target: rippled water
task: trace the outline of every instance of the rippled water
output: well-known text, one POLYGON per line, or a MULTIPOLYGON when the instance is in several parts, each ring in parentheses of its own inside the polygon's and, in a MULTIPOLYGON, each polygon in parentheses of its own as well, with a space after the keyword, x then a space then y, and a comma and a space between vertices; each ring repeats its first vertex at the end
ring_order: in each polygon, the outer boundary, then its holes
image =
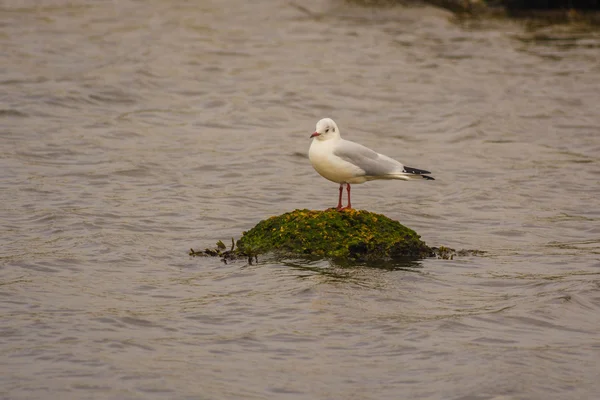
POLYGON ((367 8, 336 1, 280 2, 204 1, 6 1, 0 5, 0 221, 0 399, 134 398, 245 399, 595 399, 600 391, 600 116, 600 33, 576 25, 543 27, 502 20, 461 21, 432 8, 367 8), (388 215, 417 230, 428 244, 487 250, 484 257, 459 257, 452 261, 427 259, 398 270, 265 258, 255 265, 189 257, 186 251, 236 237, 263 218, 299 208, 324 209, 337 203, 337 186, 319 177, 305 158, 315 121, 326 116, 336 119, 343 135, 435 175, 435 182, 371 182, 353 187, 353 206, 388 215))

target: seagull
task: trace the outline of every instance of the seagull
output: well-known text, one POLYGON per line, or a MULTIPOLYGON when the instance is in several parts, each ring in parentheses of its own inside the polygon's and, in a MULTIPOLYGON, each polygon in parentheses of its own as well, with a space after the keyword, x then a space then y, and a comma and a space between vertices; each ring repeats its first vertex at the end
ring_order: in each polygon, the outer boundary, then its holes
POLYGON ((322 177, 339 184, 339 199, 337 207, 338 211, 352 208, 350 198, 351 184, 357 184, 372 180, 383 179, 414 180, 434 180, 429 171, 408 167, 389 157, 378 153, 360 144, 350 141, 341 138, 339 128, 331 118, 324 118, 317 122, 315 131, 310 137, 312 141, 308 155, 313 167, 322 177), (346 185, 348 201, 346 207, 342 207, 342 197, 344 185, 346 185))

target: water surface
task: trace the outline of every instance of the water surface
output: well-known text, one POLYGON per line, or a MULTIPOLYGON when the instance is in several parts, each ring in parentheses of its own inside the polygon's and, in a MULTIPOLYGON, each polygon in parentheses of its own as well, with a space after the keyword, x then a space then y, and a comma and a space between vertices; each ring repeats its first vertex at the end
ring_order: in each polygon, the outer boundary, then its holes
POLYGON ((600 185, 600 34, 580 26, 535 26, 503 20, 462 21, 433 8, 366 8, 335 1, 286 2, 109 1, 43 2, 7 0, 0 7, 0 217, 3 233, 0 237, 0 397, 8 399, 174 399, 595 399, 600 391, 600 185), (389 216, 418 231, 427 244, 486 250, 484 257, 459 257, 452 261, 428 259, 395 270, 267 258, 254 265, 188 257, 186 251, 238 236, 266 217, 299 208, 324 209, 337 203, 337 186, 319 177, 305 158, 316 121, 325 116, 336 119, 343 135, 415 167, 433 171, 435 182, 371 182, 353 187, 353 206, 389 216))

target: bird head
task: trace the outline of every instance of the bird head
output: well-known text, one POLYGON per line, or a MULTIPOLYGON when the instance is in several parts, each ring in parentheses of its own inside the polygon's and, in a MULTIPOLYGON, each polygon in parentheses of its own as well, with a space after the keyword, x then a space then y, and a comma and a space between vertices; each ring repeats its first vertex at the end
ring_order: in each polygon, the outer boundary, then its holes
POLYGON ((336 124, 332 119, 328 118, 324 118, 319 121, 316 125, 316 129, 314 133, 309 137, 319 140, 326 140, 335 138, 339 138, 340 136, 339 130, 336 124))

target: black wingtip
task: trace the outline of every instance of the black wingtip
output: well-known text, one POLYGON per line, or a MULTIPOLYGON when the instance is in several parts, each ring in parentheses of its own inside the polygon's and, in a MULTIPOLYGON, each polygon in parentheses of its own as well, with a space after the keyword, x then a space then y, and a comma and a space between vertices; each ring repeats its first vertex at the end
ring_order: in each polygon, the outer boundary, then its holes
POLYGON ((419 175, 431 174, 432 173, 428 171, 415 168, 404 166, 404 172, 419 175))
POLYGON ((412 174, 421 176, 423 179, 430 180, 436 180, 432 177, 427 175, 432 173, 428 171, 405 166, 404 168, 404 172, 412 174))

